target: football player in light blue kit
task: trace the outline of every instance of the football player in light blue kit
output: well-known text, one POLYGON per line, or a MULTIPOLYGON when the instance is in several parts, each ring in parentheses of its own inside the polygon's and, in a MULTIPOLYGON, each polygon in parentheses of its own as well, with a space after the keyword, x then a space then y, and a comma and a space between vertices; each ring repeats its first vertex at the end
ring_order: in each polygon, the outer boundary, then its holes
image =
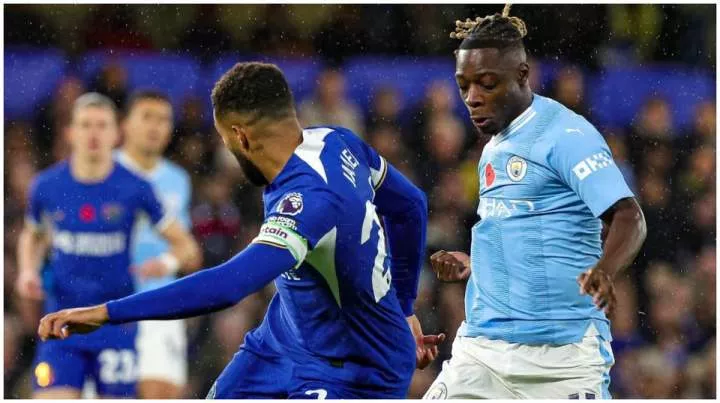
MULTIPOLYGON (((122 124, 124 139, 122 149, 115 153, 116 160, 132 171, 150 182, 161 201, 165 210, 177 217, 179 223, 186 231, 190 230, 190 218, 191 186, 189 176, 182 168, 162 156, 171 138, 173 114, 170 100, 160 92, 145 90, 132 94, 126 106, 126 115, 122 124)), ((184 320, 170 321, 146 321, 139 323, 137 342, 138 364, 138 397, 150 399, 180 398, 182 390, 187 381, 187 339, 184 320)), ((154 289, 172 282, 181 268, 171 257, 167 242, 150 224, 147 219, 141 219, 137 224, 132 252, 132 263, 136 277, 136 290, 141 291, 154 289)), ((197 252, 194 260, 182 268, 182 273, 187 274, 199 268, 202 259, 197 243, 192 243, 197 252)))
POLYGON ((453 345, 452 356, 424 398, 541 398, 584 399, 609 398, 609 371, 613 363, 609 314, 614 306, 613 277, 632 263, 646 235, 643 215, 621 175, 601 134, 586 120, 552 99, 533 94, 528 84, 528 66, 522 40, 526 33, 525 23, 517 17, 509 17, 509 4, 501 14, 459 23, 451 36, 463 40, 457 53, 456 81, 471 117, 481 135, 492 136, 483 151, 478 168, 480 188, 477 224, 473 227, 470 257, 461 252, 437 252, 430 260, 440 280, 455 281, 468 279, 465 301, 466 318, 453 345), (602 223, 609 228, 604 248, 601 239, 602 223))
POLYGON ((413 309, 425 247, 427 208, 426 195, 352 132, 338 127, 301 128, 284 74, 274 65, 259 63, 238 63, 217 82, 212 94, 215 125, 229 150, 235 155, 249 182, 264 187, 265 220, 258 235, 245 250, 221 265, 194 274, 163 287, 91 307, 56 312, 43 318, 38 331, 42 339, 65 338, 71 334, 91 331, 107 323, 122 323, 151 319, 177 319, 225 309, 273 281, 277 289, 261 325, 247 334, 243 345, 208 393, 208 398, 405 398, 416 366, 426 367, 437 355, 437 344, 443 340, 443 335, 424 336, 413 309))

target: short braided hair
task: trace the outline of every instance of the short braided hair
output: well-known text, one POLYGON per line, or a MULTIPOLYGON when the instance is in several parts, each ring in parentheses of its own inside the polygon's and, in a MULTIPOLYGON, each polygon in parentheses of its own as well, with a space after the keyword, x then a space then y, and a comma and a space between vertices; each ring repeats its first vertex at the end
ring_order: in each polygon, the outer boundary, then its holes
POLYGON ((451 38, 463 40, 460 47, 462 49, 469 49, 483 47, 490 47, 503 48, 517 46, 522 46, 522 40, 527 34, 527 28, 525 22, 518 17, 509 15, 511 4, 507 3, 504 8, 502 14, 498 13, 483 17, 476 17, 475 21, 468 18, 464 21, 457 20, 454 32, 449 33, 451 38))

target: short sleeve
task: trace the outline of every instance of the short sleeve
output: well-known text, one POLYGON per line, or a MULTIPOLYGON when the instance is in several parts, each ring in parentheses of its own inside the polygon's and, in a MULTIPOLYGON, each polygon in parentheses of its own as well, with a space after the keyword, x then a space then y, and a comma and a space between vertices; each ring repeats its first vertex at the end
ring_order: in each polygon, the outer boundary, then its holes
POLYGON ((350 146, 352 150, 364 155, 371 172, 371 182, 374 189, 377 190, 382 184, 387 173, 387 161, 381 156, 376 151, 353 132, 344 128, 334 128, 350 146))
POLYGON ((38 231, 43 231, 45 228, 43 216, 44 209, 43 204, 44 202, 42 182, 37 178, 33 182, 28 193, 28 201, 26 211, 26 224, 38 231))
POLYGON ((140 183, 139 189, 140 193, 140 209, 146 213, 157 230, 161 232, 163 231, 174 221, 175 217, 171 212, 166 212, 160 200, 154 190, 151 184, 143 180, 140 183))
POLYGON ((578 128, 574 127, 562 128, 558 138, 550 151, 549 158, 549 163, 558 173, 561 178, 579 197, 588 207, 595 217, 599 217, 618 200, 634 196, 627 185, 621 172, 612 157, 609 147, 603 137, 595 128, 587 123, 578 128))
POLYGON ((252 243, 263 243, 288 249, 293 255, 299 264, 303 262, 309 251, 313 249, 316 245, 336 227, 338 208, 337 204, 334 200, 333 195, 326 191, 308 191, 299 190, 285 192, 275 204, 262 225, 258 235, 252 243))

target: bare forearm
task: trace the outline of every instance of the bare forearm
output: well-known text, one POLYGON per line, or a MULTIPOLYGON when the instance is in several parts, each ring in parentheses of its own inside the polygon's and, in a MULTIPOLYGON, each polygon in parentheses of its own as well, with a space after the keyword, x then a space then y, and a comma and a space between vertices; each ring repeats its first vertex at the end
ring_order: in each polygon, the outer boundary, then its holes
POLYGON ((202 263, 202 255, 199 246, 192 238, 188 237, 188 239, 178 245, 171 247, 170 253, 176 257, 181 266, 180 271, 186 274, 191 273, 199 269, 202 263))
POLYGON ((608 225, 607 235, 604 246, 603 253, 596 267, 613 277, 631 265, 641 248, 646 236, 646 225, 642 211, 634 199, 623 199, 617 203, 604 219, 608 225))
POLYGON ((18 240, 17 254, 18 258, 18 267, 20 271, 30 271, 36 273, 40 271, 42 261, 48 249, 48 241, 42 234, 26 228, 22 230, 18 240))

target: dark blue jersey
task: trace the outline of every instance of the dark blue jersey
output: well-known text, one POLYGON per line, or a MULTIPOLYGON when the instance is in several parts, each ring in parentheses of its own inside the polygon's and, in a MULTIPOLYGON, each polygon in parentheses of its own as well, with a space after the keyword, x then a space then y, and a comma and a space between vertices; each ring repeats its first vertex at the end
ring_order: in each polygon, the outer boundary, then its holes
MULTIPOLYGON (((415 295, 402 294, 400 299, 392 281, 391 262, 383 229, 374 202, 376 189, 382 185, 388 166, 381 157, 352 133, 344 129, 315 128, 305 130, 303 142, 278 176, 264 191, 265 221, 255 242, 283 245, 295 255, 298 265, 275 280, 277 293, 270 305, 264 323, 250 338, 262 339, 267 346, 279 353, 303 357, 312 356, 331 361, 348 361, 358 365, 380 369, 377 373, 393 383, 412 373, 415 362, 415 346, 401 306, 401 300, 414 299, 415 295)), ((415 282, 403 288, 402 293, 415 293, 415 282)), ((419 268, 416 264, 412 271, 416 275, 419 268)))
POLYGON ((118 164, 114 164, 112 171, 106 179, 97 183, 83 183, 73 179, 69 162, 62 162, 38 174, 31 188, 27 216, 27 221, 38 229, 50 231, 52 245, 48 266, 52 279, 48 295, 48 309, 52 310, 91 305, 132 294, 134 290, 133 280, 130 271, 129 246, 138 214, 146 214, 160 230, 172 220, 163 217, 163 208, 154 193, 150 184, 118 164))
MULTIPOLYGON (((287 397, 309 385, 330 384, 349 390, 360 390, 368 397, 403 397, 409 385, 415 368, 415 343, 405 317, 412 314, 424 251, 427 217, 427 202, 423 193, 349 130, 338 128, 311 128, 303 131, 303 140, 281 171, 264 192, 265 218, 259 234, 245 250, 221 265, 193 274, 166 286, 107 303, 110 323, 124 323, 137 320, 183 318, 219 310, 230 306, 274 280, 277 291, 260 326, 248 334, 240 352, 211 396, 222 397, 260 396, 287 397), (266 376, 271 373, 282 373, 282 379, 266 376), (261 385, 256 382, 259 377, 266 381, 261 385)), ((360 396, 349 392, 337 392, 338 396, 360 396)))

